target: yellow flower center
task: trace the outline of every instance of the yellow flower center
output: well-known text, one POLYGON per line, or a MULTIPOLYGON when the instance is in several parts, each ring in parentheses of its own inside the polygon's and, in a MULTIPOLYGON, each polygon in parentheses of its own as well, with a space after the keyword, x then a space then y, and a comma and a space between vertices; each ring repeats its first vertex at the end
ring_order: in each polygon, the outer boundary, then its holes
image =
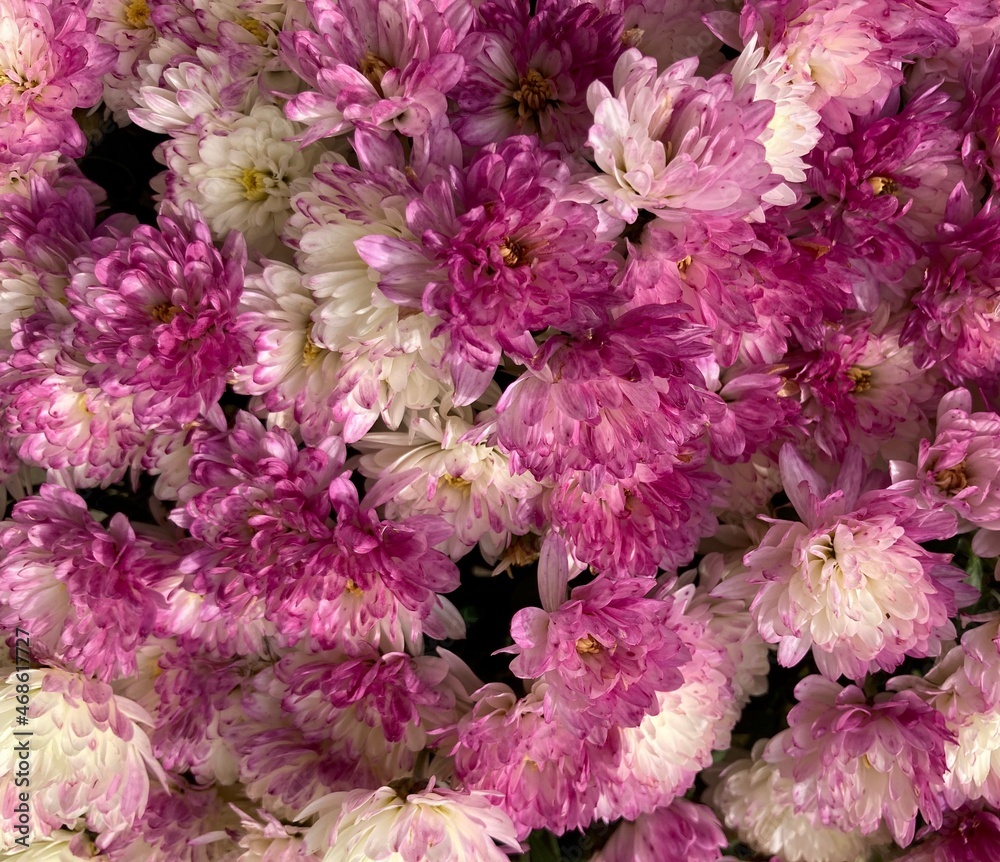
POLYGON ((438 487, 452 488, 459 490, 464 490, 470 487, 472 483, 461 477, 456 477, 444 472, 438 479, 438 487))
POLYGON ((255 168, 247 168, 241 174, 240 181, 244 189, 244 196, 247 201, 256 202, 261 202, 267 198, 268 192, 265 181, 270 175, 255 168))
POLYGON ((364 592, 352 579, 348 579, 345 588, 345 592, 356 598, 363 596, 364 592))
POLYGON ((873 176, 866 180, 867 184, 872 188, 876 197, 887 195, 895 195, 899 190, 899 184, 894 180, 890 178, 881 176, 873 176))
POLYGON ((248 17, 239 19, 236 23, 259 41, 261 45, 266 44, 268 37, 268 32, 260 22, 252 18, 248 17))
POLYGON ((500 247, 500 251, 501 257, 505 265, 509 267, 516 267, 522 263, 526 253, 526 249, 518 242, 508 237, 506 237, 500 247))
POLYGON ((132 29, 144 29, 149 26, 150 12, 146 0, 129 0, 124 6, 123 16, 125 21, 132 29))
POLYGON ((313 363, 323 352, 323 348, 319 347, 312 341, 311 337, 307 334, 302 353, 302 366, 307 367, 313 363))
POLYGON ((171 322, 182 309, 169 303, 165 302, 156 306, 151 309, 151 315, 153 319, 161 323, 167 324, 171 322))
POLYGON ((386 60, 379 56, 369 51, 365 55, 362 59, 359 66, 359 70, 373 85, 380 96, 384 96, 381 85, 385 74, 392 68, 386 60))
POLYGON ((519 88, 512 93, 513 97, 518 104, 519 114, 523 117, 539 112, 542 108, 554 95, 554 88, 550 80, 544 77, 541 73, 534 69, 530 69, 519 81, 519 88))
POLYGON ((847 370, 847 376, 853 383, 851 393, 864 393, 872 388, 871 371, 854 366, 847 370))
POLYGON ((592 655, 600 653, 602 649, 601 645, 590 635, 579 639, 576 644, 576 651, 582 655, 588 654, 592 655))
POLYGON ((677 262, 677 269, 682 276, 685 275, 693 261, 692 256, 688 255, 677 262))
POLYGON ((935 475, 935 485, 943 492, 952 495, 964 489, 968 486, 968 478, 965 471, 966 464, 964 460, 952 468, 948 468, 938 471, 935 475))

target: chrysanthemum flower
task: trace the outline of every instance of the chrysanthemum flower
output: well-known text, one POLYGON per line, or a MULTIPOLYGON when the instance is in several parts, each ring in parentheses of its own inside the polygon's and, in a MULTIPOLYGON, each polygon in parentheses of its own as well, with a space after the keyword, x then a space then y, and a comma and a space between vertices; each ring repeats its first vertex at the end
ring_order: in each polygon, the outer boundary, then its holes
POLYGON ((659 809, 632 822, 622 822, 614 831, 610 839, 592 858, 594 862, 660 862, 666 848, 687 862, 712 862, 719 859, 720 848, 726 847, 727 840, 714 813, 708 808, 679 797, 667 807, 659 809))
POLYGON ((94 373, 103 390, 114 396, 135 395, 132 409, 140 427, 177 426, 194 420, 217 404, 234 367, 245 359, 249 346, 233 331, 247 254, 245 244, 239 232, 233 232, 220 252, 215 247, 208 227, 190 204, 182 217, 159 216, 159 230, 143 225, 119 241, 113 250, 95 260, 78 259, 69 295, 71 312, 83 327, 76 334, 79 343, 86 345, 87 358, 98 365, 94 373))
POLYGON ((996 857, 1000 850, 1000 815, 996 812, 973 805, 945 814, 943 823, 939 828, 926 827, 918 833, 918 839, 924 839, 903 856, 898 858, 898 862, 978 862, 996 857))
POLYGON ((32 839, 27 850, 19 849, 15 844, 16 856, 11 856, 22 862, 76 862, 80 859, 87 859, 93 862, 113 862, 110 857, 101 853, 95 848, 92 839, 82 831, 75 832, 59 829, 44 838, 32 839))
POLYGON ((312 29, 283 33, 280 38, 282 58, 313 89, 295 96, 288 104, 287 117, 310 126, 303 139, 307 143, 349 131, 358 123, 411 136, 423 134, 447 109, 446 95, 461 77, 465 62, 455 49, 472 24, 472 9, 454 0, 437 3, 420 0, 408 4, 394 0, 387 7, 375 0, 352 0, 339 4, 328 0, 307 0, 312 29))
POLYGON ((536 683, 527 695, 520 700, 507 685, 491 682, 471 695, 475 705, 458 723, 454 752, 456 773, 467 788, 501 792, 503 796, 499 803, 513 821, 519 838, 525 838, 533 828, 542 828, 561 834, 568 829, 582 829, 593 820, 599 793, 597 782, 613 765, 616 752, 611 745, 601 748, 586 745, 577 732, 558 721, 547 721, 543 715, 546 683, 536 683))
POLYGON ((363 453, 358 470, 374 481, 370 492, 377 495, 381 487, 396 485, 399 479, 412 471, 419 471, 409 484, 399 489, 386 506, 386 517, 397 518, 420 514, 436 514, 455 527, 455 532, 443 549, 454 559, 461 558, 477 543, 488 562, 495 562, 511 542, 512 536, 525 534, 534 522, 542 487, 527 474, 511 475, 508 456, 487 441, 475 442, 469 437, 484 430, 471 423, 472 411, 467 408, 461 415, 432 412, 411 417, 407 432, 369 433, 354 446, 363 453))
POLYGON ((320 862, 320 857, 312 853, 306 853, 303 842, 304 827, 287 826, 272 815, 262 811, 256 813, 261 820, 252 819, 240 811, 242 832, 238 840, 239 846, 244 852, 236 858, 236 862, 320 862))
POLYGON ((129 122, 127 110, 135 107, 136 103, 130 91, 136 82, 135 71, 139 62, 147 57, 149 49, 156 36, 148 0, 130 0, 124 3, 113 0, 94 0, 88 11, 88 17, 97 20, 96 34, 102 42, 113 47, 117 54, 114 65, 104 76, 104 103, 113 113, 116 124, 125 125, 129 122))
POLYGON ((466 60, 466 71, 453 94, 458 106, 452 123, 464 144, 476 146, 499 142, 514 135, 537 135, 542 142, 561 142, 570 153, 575 151, 584 143, 591 119, 586 104, 587 85, 596 80, 609 85, 614 64, 623 48, 621 14, 602 12, 597 3, 539 3, 537 9, 522 0, 492 0, 479 6, 476 33, 459 47, 466 60))
POLYGON ((45 2, 41 0, 2 0, 0 17, 5 23, 0 36, 0 134, 5 148, 17 153, 44 152, 55 149, 71 157, 80 157, 87 141, 72 115, 74 109, 92 107, 100 101, 102 90, 101 77, 114 63, 114 49, 102 44, 91 31, 86 12, 86 4, 45 2))
POLYGON ((913 309, 908 316, 902 337, 903 343, 916 342, 917 362, 923 365, 938 364, 953 383, 992 378, 1000 367, 1000 330, 995 315, 995 284, 1000 272, 1000 214, 996 200, 991 197, 976 213, 976 203, 969 188, 960 183, 950 194, 943 221, 938 227, 939 242, 929 247, 929 260, 921 287, 912 298, 913 309))
POLYGON ((894 489, 913 498, 922 509, 952 511, 958 520, 957 529, 983 528, 974 539, 974 548, 981 556, 992 556, 1000 526, 1000 416, 991 412, 972 412, 972 398, 967 389, 955 389, 940 399, 934 440, 922 439, 916 462, 892 461, 891 468, 894 489))
POLYGON ((701 435, 707 423, 707 412, 712 409, 693 361, 708 352, 703 329, 675 317, 671 306, 646 306, 630 311, 585 339, 550 337, 526 372, 505 391, 497 406, 497 435, 500 445, 511 453, 511 466, 516 471, 529 470, 539 481, 573 469, 592 472, 597 483, 607 476, 625 480, 634 477, 638 465, 668 466, 688 444, 701 435))
POLYGON ((94 520, 81 497, 56 485, 43 485, 38 496, 18 501, 9 520, 0 524, 0 546, 4 551, 0 569, 0 625, 11 631, 17 626, 30 626, 33 640, 46 659, 57 661, 105 681, 135 672, 135 651, 152 632, 158 608, 164 601, 155 588, 165 571, 155 542, 144 536, 137 536, 124 514, 113 515, 106 528, 94 520))
POLYGON ((478 152, 464 175, 435 181, 406 210, 408 237, 393 237, 374 233, 355 242, 360 255, 380 276, 379 285, 383 293, 406 307, 419 309, 441 321, 435 332, 449 334, 446 356, 456 387, 457 403, 467 404, 482 394, 500 362, 502 350, 522 361, 531 358, 537 347, 530 334, 552 327, 566 332, 588 331, 606 321, 608 308, 620 303, 621 293, 612 281, 617 269, 611 243, 599 239, 599 217, 591 205, 571 200, 571 173, 554 148, 541 148, 535 138, 517 136, 478 152))
POLYGON ((653 579, 639 578, 615 581, 602 578, 573 590, 568 600, 550 612, 534 606, 517 611, 511 623, 511 636, 515 645, 504 650, 515 655, 510 668, 520 679, 539 679, 547 684, 543 710, 546 719, 563 723, 597 742, 603 741, 609 727, 636 727, 646 715, 658 711, 657 693, 678 689, 684 680, 679 670, 692 655, 669 626, 670 601, 644 597, 656 583, 653 579))
MULTIPOLYGON (((85 824, 88 830, 99 833, 98 846, 105 846, 117 836, 131 829, 146 807, 150 786, 150 772, 165 784, 166 776, 152 755, 144 726, 151 724, 149 716, 132 701, 115 695, 108 685, 67 671, 47 669, 29 670, 29 720, 31 731, 31 835, 45 838, 61 826, 85 824)), ((0 808, 3 844, 13 846, 18 790, 15 784, 17 754, 15 737, 16 679, 12 674, 0 690, 0 808)))
POLYGON ((640 208, 664 217, 679 211, 703 212, 736 217, 746 216, 760 207, 762 196, 776 186, 781 178, 773 175, 760 139, 775 112, 775 102, 761 100, 748 105, 736 100, 731 77, 721 75, 708 80, 696 77, 697 59, 682 60, 658 76, 655 61, 632 49, 621 55, 614 72, 614 94, 599 80, 589 86, 586 100, 595 117, 588 141, 602 175, 586 182, 608 202, 608 209, 629 223, 636 221, 640 208))
POLYGON ((916 542, 947 534, 949 518, 928 518, 922 525, 914 502, 894 491, 860 493, 863 468, 859 453, 848 453, 835 491, 788 445, 781 451, 781 467, 785 490, 803 521, 795 522, 775 520, 759 546, 744 557, 751 581, 762 585, 750 608, 765 640, 779 644, 778 659, 784 667, 797 664, 810 648, 821 672, 834 680, 842 674, 859 681, 873 669, 893 670, 907 655, 932 656, 939 653, 942 642, 956 635, 950 617, 975 595, 963 582, 965 573, 948 565, 948 557, 928 552, 916 542))
POLYGON ((730 71, 735 92, 748 94, 752 101, 766 100, 775 103, 774 113, 759 139, 765 148, 767 161, 773 171, 786 181, 763 195, 763 201, 773 205, 788 206, 796 202, 797 192, 790 184, 803 183, 806 178, 806 164, 803 157, 810 153, 821 137, 820 115, 808 104, 815 85, 798 77, 781 56, 765 56, 765 50, 757 46, 756 38, 752 38, 730 71))
POLYGON ((239 818, 214 787, 203 788, 181 783, 169 792, 157 787, 152 788, 145 811, 128 832, 117 838, 105 849, 110 862, 213 862, 227 858, 235 858, 236 844, 232 837, 239 829, 239 818))
POLYGON ((954 741, 942 715, 910 691, 879 694, 870 702, 857 686, 842 687, 814 674, 796 685, 797 705, 788 713, 789 728, 771 740, 763 758, 781 762, 796 783, 794 799, 797 807, 814 810, 823 824, 871 835, 884 823, 897 843, 905 847, 913 840, 918 813, 931 827, 941 826, 947 743, 954 741))
POLYGON ((261 273, 248 276, 244 284, 238 327, 253 346, 252 360, 236 369, 236 390, 258 397, 269 412, 270 423, 293 431, 297 429, 307 444, 314 445, 338 430, 330 412, 341 363, 339 353, 317 344, 311 339, 315 323, 313 316, 318 307, 313 293, 304 286, 302 274, 290 266, 270 262, 261 273))
POLYGON ((303 811, 300 818, 319 815, 307 832, 304 847, 326 862, 503 862, 508 859, 507 851, 519 851, 521 847, 510 819, 495 803, 495 795, 477 791, 459 792, 437 786, 433 780, 423 789, 418 790, 402 785, 332 794, 316 800, 303 811))
POLYGON ((814 350, 791 349, 781 361, 782 374, 787 380, 784 388, 800 401, 804 430, 821 451, 835 458, 841 458, 848 445, 858 446, 869 458, 881 453, 885 458, 906 457, 915 451, 920 436, 929 430, 928 414, 941 376, 932 369, 921 370, 915 363, 915 348, 911 345, 900 345, 901 322, 890 318, 888 308, 882 305, 864 318, 847 318, 841 326, 828 325, 821 344, 814 350))
POLYGON ((616 746, 620 746, 620 756, 612 768, 596 776, 600 794, 594 817, 610 821, 622 817, 632 820, 668 805, 693 784, 696 775, 712 762, 712 751, 729 748, 731 732, 739 716, 740 708, 729 677, 732 673, 728 651, 715 632, 710 630, 711 605, 697 600, 697 591, 692 583, 682 581, 665 584, 657 594, 662 598, 672 598, 670 626, 680 637, 693 658, 680 669, 685 683, 673 691, 657 693, 659 711, 646 716, 637 727, 620 729, 616 746))
POLYGON ((678 61, 695 56, 700 57, 699 71, 703 74, 712 74, 723 64, 722 43, 707 27, 702 17, 719 9, 715 0, 611 0, 601 4, 610 11, 620 10, 624 19, 623 43, 628 47, 637 48, 645 55, 656 59, 658 68, 661 73, 678 61))
POLYGON ((215 114, 201 122, 187 134, 178 137, 166 145, 162 157, 171 171, 166 178, 166 198, 179 207, 189 201, 195 204, 215 234, 223 240, 233 230, 241 231, 250 250, 262 256, 274 251, 280 234, 291 212, 291 184, 298 179, 308 177, 321 152, 315 146, 302 148, 292 140, 298 129, 274 105, 256 104, 247 115, 215 114))
MULTIPOLYGON (((783 774, 778 764, 760 758, 768 740, 757 740, 749 759, 742 759, 727 766, 709 792, 707 800, 719 811, 725 825, 756 852, 779 857, 786 862, 864 862, 869 858, 872 845, 879 842, 879 836, 865 836, 857 829, 846 830, 822 823, 817 810, 797 804, 794 779, 783 774)), ((791 764, 781 760, 789 769, 791 764)))

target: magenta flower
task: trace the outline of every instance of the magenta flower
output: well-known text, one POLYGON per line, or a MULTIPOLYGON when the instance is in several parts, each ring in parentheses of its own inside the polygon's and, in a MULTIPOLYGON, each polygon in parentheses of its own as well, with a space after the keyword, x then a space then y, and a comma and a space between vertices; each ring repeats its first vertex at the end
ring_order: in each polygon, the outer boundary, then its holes
POLYGON ((682 452, 684 458, 671 467, 654 470, 643 464, 638 465, 632 479, 610 480, 594 487, 590 473, 564 473, 545 500, 545 511, 554 528, 566 543, 576 559, 610 575, 626 577, 655 575, 658 569, 675 569, 690 560, 700 539, 714 533, 717 523, 711 512, 712 490, 719 480, 704 469, 704 454, 695 449, 682 452))
POLYGON ((334 3, 329 0, 309 0, 307 5, 314 30, 299 30, 280 34, 281 55, 291 69, 313 88, 292 98, 286 109, 289 118, 311 126, 303 138, 304 144, 350 131, 357 123, 412 136, 424 134, 447 109, 446 95, 461 78, 465 61, 455 50, 472 23, 472 9, 465 4, 451 0, 439 3, 422 0, 413 3, 358 0, 334 3))
POLYGON ((119 240, 114 249, 95 260, 78 259, 69 293, 71 312, 80 324, 74 336, 96 367, 92 376, 110 396, 134 395, 133 410, 140 427, 175 426, 190 422, 214 408, 235 366, 246 359, 248 344, 234 332, 247 249, 239 232, 232 233, 220 253, 214 246, 209 229, 190 205, 181 217, 160 216, 159 230, 143 225, 119 240))
POLYGON ((596 80, 609 85, 615 62, 623 49, 621 14, 601 10, 603 5, 589 2, 561 3, 541 3, 536 10, 525 0, 491 0, 478 8, 477 33, 459 47, 466 60, 466 70, 453 95, 459 105, 452 122, 463 143, 474 146, 496 143, 516 134, 536 135, 543 143, 560 142, 570 153, 578 150, 585 141, 591 118, 586 104, 587 85, 596 80))
POLYGON ((474 708, 459 721, 454 755, 456 772, 466 787, 478 790, 496 790, 503 794, 502 806, 514 822, 520 840, 534 828, 542 828, 561 834, 567 830, 582 828, 591 822, 598 797, 597 775, 606 773, 613 762, 614 752, 608 748, 600 749, 586 745, 574 731, 557 721, 549 722, 542 715, 546 684, 540 682, 521 700, 506 686, 493 682, 474 692, 474 708))
POLYGON ((641 816, 633 822, 623 821, 614 831, 610 839, 593 858, 593 862, 661 862, 665 848, 670 848, 675 857, 690 862, 714 862, 720 858, 719 852, 728 842, 717 817, 707 806, 691 802, 679 796, 669 806, 641 816))
POLYGON ((912 298, 913 309, 907 318, 902 337, 904 343, 915 342, 918 362, 924 365, 939 364, 951 382, 992 379, 1000 368, 1000 328, 993 313, 995 298, 994 286, 1000 275, 1000 220, 996 198, 990 198, 977 213, 971 189, 960 183, 949 196, 943 223, 938 226, 939 243, 929 246, 929 260, 921 287, 912 298))
POLYGON ((552 612, 530 607, 516 613, 511 624, 511 635, 515 645, 503 651, 515 654, 510 670, 523 679, 538 679, 547 684, 543 714, 547 720, 563 723, 599 743, 603 741, 609 726, 636 727, 646 714, 658 712, 657 692, 677 689, 684 681, 679 669, 690 660, 690 653, 669 626, 670 602, 644 597, 656 583, 653 579, 639 578, 617 581, 601 578, 573 590, 568 601, 552 612))
POLYGON ((0 136, 4 148, 18 154, 41 153, 55 149, 73 158, 83 155, 86 139, 73 117, 73 109, 92 107, 100 101, 102 93, 101 77, 115 64, 115 50, 110 46, 101 44, 92 31, 86 13, 87 3, 46 2, 42 0, 4 0, 0 7, 0 17, 5 23, 0 38, 0 136))
POLYGON ((942 824, 938 827, 923 827, 916 837, 922 840, 903 856, 898 858, 898 862, 978 862, 996 857, 1000 852, 1000 816, 995 811, 973 804, 945 814, 942 824))
POLYGON ((942 642, 956 636, 950 618, 976 595, 964 582, 964 572, 949 565, 949 556, 930 553, 917 543, 948 534, 954 521, 945 514, 923 516, 913 501, 893 490, 861 493, 863 467, 859 452, 849 452, 833 489, 788 444, 781 451, 781 470, 785 490, 803 521, 790 522, 776 519, 758 546, 744 557, 750 583, 762 585, 750 608, 765 641, 779 644, 778 659, 783 666, 794 666, 811 649, 820 671, 832 680, 844 675, 859 681, 875 669, 894 670, 906 656, 933 656, 939 654, 942 642))
POLYGON ((785 762, 796 782, 796 806, 816 810, 824 825, 834 825, 847 831, 857 828, 864 834, 875 832, 883 821, 898 844, 905 847, 913 840, 918 813, 933 828, 941 827, 946 744, 954 739, 946 726, 943 716, 910 691, 880 694, 871 703, 855 685, 844 688, 826 679, 812 675, 795 686, 798 703, 788 714, 790 728, 772 739, 763 757, 788 758, 785 762))
POLYGON ((481 395, 501 360, 502 350, 524 362, 537 350, 531 334, 552 327, 567 332, 587 331, 605 322, 608 310, 623 298, 612 281, 617 269, 611 243, 598 240, 599 218, 592 206, 569 200, 570 172, 556 149, 540 147, 536 139, 519 136, 485 148, 475 157, 464 177, 457 175, 431 183, 422 197, 407 206, 407 224, 416 240, 375 234, 354 242, 362 259, 380 273, 379 289, 397 303, 421 309, 441 322, 433 333, 447 332, 451 340, 445 355, 455 382, 458 403, 468 403, 481 395))
POLYGON ((699 383, 704 381, 693 362, 708 352, 703 329, 676 316, 672 306, 647 306, 632 310, 583 339, 549 338, 525 373, 506 390, 497 407, 497 435, 501 446, 511 452, 512 471, 529 470, 539 481, 568 470, 591 471, 598 482, 606 476, 631 479, 639 464, 668 465, 705 429, 709 411, 716 412, 699 383))
POLYGON ((980 527, 985 530, 976 537, 976 543, 985 543, 1000 527, 1000 416, 991 412, 972 412, 972 397, 966 389, 955 389, 939 401, 935 439, 921 441, 916 463, 895 460, 891 465, 893 489, 913 498, 922 509, 951 512, 958 518, 958 530, 980 527))
POLYGON ((93 519, 81 497, 56 485, 42 485, 38 495, 19 501, 0 531, 3 558, 0 562, 0 624, 8 631, 27 626, 39 656, 107 682, 136 672, 136 651, 153 631, 158 608, 164 603, 156 587, 166 573, 155 540, 137 535, 123 514, 115 514, 105 527, 93 519))
POLYGON ((275 668, 276 678, 287 686, 282 702, 305 732, 321 736, 332 726, 339 711, 351 709, 357 721, 381 730, 390 743, 405 739, 411 749, 418 750, 425 739, 425 733, 416 731, 419 725, 435 727, 454 721, 455 691, 443 684, 449 678, 449 665, 445 659, 431 656, 414 657, 402 652, 382 654, 371 648, 355 657, 333 654, 291 655, 282 660, 275 668))

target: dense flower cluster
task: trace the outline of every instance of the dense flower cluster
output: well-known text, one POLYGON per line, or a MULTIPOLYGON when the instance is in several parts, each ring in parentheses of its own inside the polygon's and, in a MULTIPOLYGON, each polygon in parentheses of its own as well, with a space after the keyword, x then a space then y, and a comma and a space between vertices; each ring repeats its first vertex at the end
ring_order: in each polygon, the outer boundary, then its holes
POLYGON ((136 862, 476 862, 556 853, 597 862, 764 860, 775 862, 986 862, 1000 857, 1000 246, 1000 2, 989 0, 0 0, 0 573, 0 630, 11 652, 0 660, 0 859, 136 862), (159 168, 131 214, 88 176, 88 150, 132 132, 159 168), (21 809, 17 727, 31 725, 30 810, 21 809))

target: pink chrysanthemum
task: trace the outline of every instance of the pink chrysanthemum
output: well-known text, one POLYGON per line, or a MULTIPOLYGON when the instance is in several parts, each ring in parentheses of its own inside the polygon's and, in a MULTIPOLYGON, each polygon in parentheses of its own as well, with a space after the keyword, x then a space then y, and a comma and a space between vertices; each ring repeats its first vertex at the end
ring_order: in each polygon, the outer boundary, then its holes
POLYGON ((938 828, 926 827, 918 833, 918 839, 924 839, 903 856, 898 858, 897 862, 979 862, 983 860, 997 858, 1000 853, 1000 815, 996 811, 973 806, 967 806, 957 811, 947 813, 942 824, 938 828))
POLYGON ((441 321, 434 334, 446 332, 450 342, 445 354, 456 386, 456 403, 465 404, 480 396, 500 363, 502 350, 524 361, 537 349, 531 333, 553 328, 568 332, 587 331, 605 322, 608 308, 620 303, 621 295, 612 281, 617 271, 611 243, 598 240, 599 220, 593 206, 568 199, 571 175, 556 149, 539 147, 537 139, 519 136, 479 151, 465 175, 438 180, 406 208, 407 224, 416 240, 373 234, 355 242, 360 256, 381 275, 379 286, 394 301, 419 309, 441 321))
POLYGON ((979 212, 975 212, 975 201, 968 187, 961 183, 951 192, 943 221, 938 227, 939 242, 929 247, 929 260, 921 287, 912 298, 913 309, 908 316, 902 335, 903 343, 915 342, 917 362, 925 366, 938 364, 953 384, 968 380, 991 380, 1000 368, 1000 329, 994 313, 996 300, 994 287, 1000 275, 1000 209, 995 198, 988 199, 979 212))
POLYGON ((846 132, 850 126, 850 114, 863 116, 881 107, 895 87, 902 83, 901 60, 908 55, 933 53, 936 48, 955 40, 955 31, 940 17, 905 3, 896 4, 880 0, 753 0, 744 6, 739 23, 739 34, 744 45, 755 32, 772 55, 780 56, 804 80, 815 83, 812 105, 821 111, 826 124, 835 131, 846 132))
POLYGON ((473 693, 474 707, 458 723, 454 754, 456 773, 468 789, 500 791, 503 795, 502 806, 513 820, 519 838, 524 839, 533 828, 543 828, 561 834, 568 829, 582 829, 594 819, 594 807, 598 800, 597 775, 604 775, 613 764, 616 752, 611 744, 598 748, 585 744, 577 733, 558 721, 548 721, 543 717, 546 683, 536 683, 528 695, 520 700, 506 685, 493 682, 473 693))
POLYGON ((790 350, 781 362, 782 373, 787 379, 785 386, 800 403, 804 430, 821 451, 834 458, 841 458, 848 445, 858 446, 869 458, 879 453, 885 458, 906 457, 914 451, 920 435, 928 430, 927 408, 932 404, 939 376, 933 369, 922 370, 915 365, 913 345, 901 346, 899 342, 901 328, 898 321, 891 321, 886 306, 881 306, 865 318, 848 319, 842 326, 828 325, 822 344, 815 350, 790 350))
POLYGON ((0 18, 5 22, 0 37, 0 131, 4 149, 23 154, 58 150, 72 157, 82 156, 87 141, 72 115, 74 109, 92 107, 100 101, 102 92, 101 77, 114 64, 114 49, 100 43, 91 30, 86 13, 87 3, 45 2, 41 0, 2 0, 0 18))
POLYGON ((455 49, 472 24, 472 8, 454 0, 380 3, 375 0, 350 0, 341 4, 328 0, 307 0, 312 29, 283 33, 280 38, 282 58, 313 89, 295 96, 286 108, 289 118, 311 126, 303 138, 306 143, 347 132, 357 125, 366 125, 411 136, 423 134, 447 109, 446 95, 461 78, 465 62, 455 49))
MULTIPOLYGON (((127 833, 145 810, 150 788, 151 775, 165 785, 166 776, 152 754, 144 726, 150 723, 149 715, 131 700, 116 695, 107 684, 61 670, 45 668, 28 671, 29 720, 34 767, 31 773, 31 837, 43 838, 64 825, 84 824, 88 830, 99 834, 98 846, 106 846, 118 836, 127 833)), ((17 680, 12 673, 0 690, 0 751, 0 822, 3 826, 0 846, 13 843, 19 788, 15 785, 17 692, 17 680)))
POLYGON ((1000 416, 991 412, 972 412, 972 397, 966 389, 955 389, 939 401, 935 439, 921 441, 916 463, 893 461, 891 468, 894 489, 913 498, 921 508, 934 511, 942 510, 954 513, 958 520, 958 529, 983 528, 974 539, 974 550, 982 556, 995 556, 996 536, 1000 528, 1000 416))
POLYGON ((497 406, 497 437, 502 447, 510 451, 513 471, 529 470, 539 481, 573 469, 592 472, 597 483, 607 476, 626 480, 634 476, 638 465, 647 464, 654 468, 671 464, 687 444, 702 435, 714 406, 698 384, 703 381, 692 361, 708 353, 703 329, 676 317, 672 306, 646 306, 630 311, 584 340, 553 336, 543 345, 529 369, 505 391, 497 406))
POLYGON ((918 813, 933 827, 941 826, 946 744, 953 740, 942 715, 908 691, 876 695, 872 703, 855 685, 844 688, 822 677, 809 676, 795 687, 798 704, 788 713, 789 729, 772 739, 764 756, 788 757, 787 764, 796 782, 796 805, 815 809, 823 823, 868 834, 877 831, 883 820, 897 843, 905 847, 913 840, 918 813))
POLYGON ((43 485, 38 496, 18 501, 0 533, 0 546, 4 551, 0 571, 1 625, 10 632, 17 626, 30 626, 33 641, 48 661, 56 661, 106 681, 136 672, 136 650, 152 632, 162 598, 154 587, 165 573, 155 542, 136 534, 123 514, 113 515, 106 528, 93 519, 81 497, 55 485, 43 485))
POLYGON ((863 468, 859 453, 849 452, 834 490, 788 445, 781 451, 781 468, 785 490, 803 521, 797 522, 775 520, 759 546, 745 556, 750 582, 762 585, 750 608, 765 641, 779 644, 778 659, 783 666, 794 666, 811 649, 820 671, 833 680, 842 675, 859 681, 874 669, 893 670, 908 656, 937 656, 942 642, 956 635, 950 617, 976 595, 964 582, 964 572, 948 565, 948 556, 928 552, 917 543, 947 534, 951 521, 946 515, 921 518, 915 503, 895 491, 860 493, 863 468))
POLYGON ((591 474, 579 472, 564 473, 544 499, 544 511, 559 538, 577 560, 593 566, 597 571, 620 576, 654 576, 658 569, 674 569, 690 561, 700 539, 713 533, 717 523, 711 511, 712 492, 717 483, 716 477, 704 469, 704 452, 688 449, 674 466, 655 470, 644 464, 637 465, 634 476, 626 480, 610 480, 594 487, 591 474))
POLYGON ((246 257, 246 247, 238 231, 231 234, 221 252, 215 248, 208 228, 192 206, 180 217, 159 216, 159 230, 143 225, 121 239, 113 250, 95 260, 79 259, 69 292, 70 310, 81 324, 75 338, 86 350, 87 358, 97 365, 94 375, 108 395, 135 395, 133 409, 137 422, 143 427, 191 422, 214 407, 235 366, 246 359, 248 346, 234 331, 246 257))
POLYGON ((530 607, 517 611, 510 625, 514 646, 504 650, 515 655, 510 668, 521 679, 539 679, 547 684, 543 713, 547 720, 561 722, 599 743, 603 742, 609 726, 636 727, 646 714, 658 712, 657 693, 674 690, 684 682, 680 669, 692 655, 669 626, 670 601, 645 597, 656 581, 643 578, 615 581, 604 578, 574 589, 568 600, 552 612, 530 607))
POLYGON ((599 80, 589 86, 586 100, 595 117, 588 141, 602 175, 586 182, 606 201, 609 211, 630 223, 636 221, 640 209, 665 217, 681 212, 708 212, 722 216, 744 217, 760 208, 762 196, 780 182, 766 160, 766 150, 759 140, 774 112, 775 104, 765 99, 748 105, 737 103, 730 76, 717 76, 707 80, 694 76, 698 59, 684 59, 657 76, 656 61, 632 49, 623 53, 614 70, 614 94, 599 80))
POLYGON ((719 821, 711 809, 679 797, 667 807, 659 809, 632 822, 622 822, 615 830, 610 839, 592 859, 596 862, 661 862, 665 848, 677 858, 690 862, 713 862, 720 859, 720 850, 728 843, 719 821))
POLYGON ((466 72, 453 93, 458 106, 452 123, 463 142, 473 146, 499 142, 515 134, 537 135, 544 143, 560 142, 572 153, 584 143, 591 120, 586 103, 587 85, 596 80, 609 85, 615 62, 623 48, 621 14, 604 12, 592 2, 538 4, 537 9, 525 0, 491 0, 478 8, 477 34, 465 41, 459 50, 466 59, 466 72))

